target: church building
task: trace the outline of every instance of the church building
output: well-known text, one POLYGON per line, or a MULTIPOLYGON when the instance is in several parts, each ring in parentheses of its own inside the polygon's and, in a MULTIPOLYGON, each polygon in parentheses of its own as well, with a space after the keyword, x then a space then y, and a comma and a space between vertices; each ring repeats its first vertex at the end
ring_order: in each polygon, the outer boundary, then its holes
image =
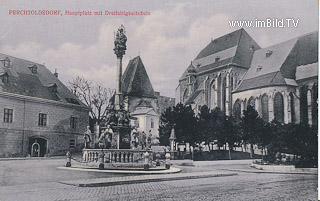
POLYGON ((233 116, 240 118, 244 110, 250 105, 254 107, 265 121, 271 121, 274 119, 282 123, 293 123, 305 122, 311 124, 317 124, 318 90, 318 32, 314 32, 268 47, 262 48, 244 29, 240 29, 211 41, 196 57, 190 64, 179 80, 179 84, 176 90, 176 103, 180 102, 192 106, 197 114, 201 105, 206 105, 211 109, 218 107, 229 116, 233 116))

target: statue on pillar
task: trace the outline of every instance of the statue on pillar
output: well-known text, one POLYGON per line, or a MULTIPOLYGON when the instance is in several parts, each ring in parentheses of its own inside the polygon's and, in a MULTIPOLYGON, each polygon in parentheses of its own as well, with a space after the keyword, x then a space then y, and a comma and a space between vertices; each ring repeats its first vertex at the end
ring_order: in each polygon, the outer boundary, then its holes
POLYGON ((116 34, 114 44, 115 46, 113 50, 114 50, 114 53, 118 56, 116 57, 121 57, 125 54, 126 48, 126 44, 127 38, 125 34, 125 29, 123 25, 121 25, 118 29, 118 30, 116 34))
POLYGON ((90 148, 91 136, 90 138, 91 133, 90 126, 87 126, 87 129, 84 133, 84 138, 83 136, 84 142, 84 148, 86 149, 90 148))

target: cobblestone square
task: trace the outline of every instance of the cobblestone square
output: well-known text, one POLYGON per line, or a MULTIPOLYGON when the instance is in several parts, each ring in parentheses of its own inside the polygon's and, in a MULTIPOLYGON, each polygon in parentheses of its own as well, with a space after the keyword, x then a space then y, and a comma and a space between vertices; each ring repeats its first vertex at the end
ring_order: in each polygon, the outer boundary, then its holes
MULTIPOLYGON (((36 160, 22 160, 0 161, 0 201, 38 200, 42 201, 65 200, 141 200, 149 201, 152 200, 300 200, 317 200, 317 175, 295 174, 259 173, 249 167, 251 160, 237 161, 193 162, 195 166, 181 166, 183 172, 178 174, 187 174, 214 171, 220 172, 225 171, 232 173, 237 173, 237 175, 194 179, 172 180, 155 182, 127 184, 99 187, 78 187, 59 183, 59 181, 86 179, 118 177, 125 177, 129 176, 125 174, 100 173, 77 171, 73 171, 57 169, 58 166, 64 165, 65 159, 46 159, 36 160)), ((129 175, 131 178, 137 175, 129 175)))

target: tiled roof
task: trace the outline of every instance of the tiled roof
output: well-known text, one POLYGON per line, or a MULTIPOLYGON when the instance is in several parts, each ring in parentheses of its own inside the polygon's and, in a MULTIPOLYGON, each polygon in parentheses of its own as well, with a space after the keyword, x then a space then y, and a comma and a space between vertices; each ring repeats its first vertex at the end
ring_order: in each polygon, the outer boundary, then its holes
POLYGON ((140 57, 141 56, 139 56, 129 61, 128 65, 123 75, 122 80, 122 92, 124 95, 128 95, 142 97, 150 97, 154 98, 154 91, 145 68, 140 57))
POLYGON ((238 92, 246 90, 251 89, 257 88, 265 86, 283 85, 287 84, 286 83, 280 72, 273 72, 268 74, 243 80, 239 87, 234 91, 237 92, 238 92))
POLYGON ((279 71, 282 65, 283 64, 293 48, 297 40, 298 39, 292 39, 290 40, 282 43, 269 47, 261 49, 255 51, 252 59, 251 66, 247 73, 245 77, 245 79, 249 79, 279 71), (265 55, 268 51, 273 53, 268 57, 265 55), (260 66, 261 70, 259 71, 257 70, 260 66))
POLYGON ((238 45, 238 42, 241 35, 241 33, 243 30, 244 29, 240 29, 233 32, 223 36, 211 41, 204 49, 200 51, 196 58, 197 59, 203 58, 216 53, 227 49, 238 45))
MULTIPOLYGON (((260 49, 260 47, 243 28, 236 31, 211 41, 198 55, 192 63, 196 68, 196 73, 201 73, 205 71, 212 70, 226 65, 231 64, 247 68, 249 68, 254 50, 260 49)), ((185 79, 188 73, 187 69, 180 78, 179 80, 185 79)))
POLYGON ((314 32, 301 36, 267 48, 260 49, 255 51, 252 61, 251 66, 244 77, 238 88, 234 92, 242 91, 247 90, 254 88, 260 87, 264 87, 276 85, 297 85, 290 80, 296 79, 296 74, 297 66, 310 64, 318 62, 318 32, 314 32))
POLYGON ((318 75, 318 70, 319 66, 318 62, 316 63, 305 65, 299 66, 297 67, 296 76, 296 80, 306 79, 307 78, 314 77, 318 75))
POLYGON ((1 83, 0 87, 0 91, 35 97, 47 99, 61 102, 70 103, 70 100, 73 100, 73 103, 77 103, 83 105, 56 76, 51 73, 44 65, 22 59, 0 53, 0 72, 4 71, 8 73, 9 77, 9 83, 1 83), (10 67, 5 67, 3 61, 8 57, 10 61, 10 67), (36 65, 37 69, 37 73, 33 74, 29 68, 36 65), (54 87, 54 83, 57 87, 57 93, 51 89, 53 85, 54 87))

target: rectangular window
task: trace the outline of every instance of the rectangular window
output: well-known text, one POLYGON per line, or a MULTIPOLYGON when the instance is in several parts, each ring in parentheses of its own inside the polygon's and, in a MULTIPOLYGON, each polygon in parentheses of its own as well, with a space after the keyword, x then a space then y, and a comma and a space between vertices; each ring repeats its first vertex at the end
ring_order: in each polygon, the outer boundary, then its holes
POLYGON ((76 117, 71 117, 70 120, 70 127, 74 129, 78 128, 78 118, 76 117))
POLYGON ((47 114, 41 113, 39 113, 39 120, 38 125, 41 126, 46 126, 47 124, 47 114))
POLYGON ((151 128, 154 128, 154 119, 151 119, 151 128))
POLYGON ((4 108, 4 122, 11 123, 12 123, 13 117, 13 109, 4 108))
POLYGON ((69 148, 75 148, 76 146, 76 140, 74 139, 70 139, 69 144, 69 148))

